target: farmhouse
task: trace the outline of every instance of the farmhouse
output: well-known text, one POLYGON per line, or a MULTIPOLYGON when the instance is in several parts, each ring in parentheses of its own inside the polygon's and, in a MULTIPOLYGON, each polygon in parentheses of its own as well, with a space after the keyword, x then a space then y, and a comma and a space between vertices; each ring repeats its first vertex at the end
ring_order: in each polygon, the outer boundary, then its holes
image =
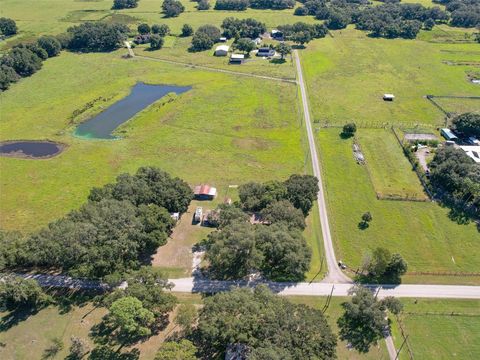
POLYGON ((476 163, 480 163, 480 146, 460 146, 460 147, 466 154, 468 156, 473 159, 476 163))
POLYGON ((441 128, 441 134, 446 140, 451 141, 456 141, 458 138, 451 130, 447 128, 443 128, 442 130, 441 128))
POLYGON ((270 57, 275 55, 275 50, 268 47, 264 47, 262 48, 261 48, 257 51, 256 56, 266 57, 270 57))
POLYGON ((203 185, 199 185, 194 188, 194 195, 195 199, 200 200, 211 200, 215 198, 217 193, 217 192, 216 188, 205 184, 201 184, 203 185))
POLYGON ((393 94, 384 94, 383 96, 383 100, 386 101, 393 101, 395 97, 393 94))
POLYGON ((245 56, 242 54, 232 54, 229 62, 232 64, 242 64, 244 61, 245 56))
POLYGON ((227 56, 229 50, 229 46, 225 45, 220 45, 216 47, 214 54, 216 56, 227 56))

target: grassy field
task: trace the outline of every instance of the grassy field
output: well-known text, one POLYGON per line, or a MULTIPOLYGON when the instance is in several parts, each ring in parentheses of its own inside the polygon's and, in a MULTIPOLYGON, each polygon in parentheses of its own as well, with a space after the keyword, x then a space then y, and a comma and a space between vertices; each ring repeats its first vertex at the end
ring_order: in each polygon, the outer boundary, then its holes
MULTIPOLYGON (((410 282, 422 282, 422 276, 413 275, 419 272, 451 272, 468 273, 480 271, 478 241, 480 235, 474 224, 460 225, 449 219, 447 210, 434 203, 422 202, 377 200, 374 189, 365 167, 356 163, 352 153, 352 139, 344 140, 339 135, 340 129, 323 129, 319 131, 317 139, 322 162, 325 186, 337 256, 353 269, 361 266, 363 256, 370 249, 381 246, 401 254, 408 262, 410 275, 403 280, 410 282), (361 230, 358 226, 362 214, 369 210, 374 218, 367 230, 361 230)), ((480 283, 480 276, 467 278, 455 277, 437 277, 436 282, 455 282, 480 283)), ((361 129, 358 134, 360 138, 371 131, 361 129)), ((365 141, 362 146, 366 146, 365 141)))
MULTIPOLYGON (((68 354, 72 336, 79 337, 86 341, 91 349, 95 346, 93 339, 89 336, 91 327, 99 323, 107 312, 106 308, 97 308, 91 303, 86 303, 81 306, 74 306, 66 311, 56 306, 51 306, 37 313, 19 321, 9 327, 4 327, 4 322, 8 317, 9 313, 0 313, 2 317, 2 327, 0 331, 0 356, 1 360, 40 359, 46 348, 50 346, 53 339, 58 338, 62 340, 64 347, 53 359, 65 359, 68 354)), ((175 325, 171 322, 175 316, 175 311, 170 314, 170 324, 157 335, 151 337, 146 341, 134 346, 140 350, 140 359, 149 360, 153 359, 157 351, 165 339, 173 333, 175 325)), ((191 294, 175 294, 180 303, 201 304, 201 299, 199 295, 191 294)))
MULTIPOLYGON (((421 299, 416 303, 411 299, 402 300, 405 306, 404 312, 400 317, 400 322, 406 335, 409 335, 408 343, 415 358, 428 360, 455 359, 476 359, 480 351, 480 302, 473 300, 437 300, 421 299), (453 317, 451 312, 456 313, 453 317)), ((403 341, 398 322, 394 321, 393 335, 396 348, 399 349, 403 341)), ((411 359, 408 355, 408 347, 405 345, 400 354, 399 359, 411 359)))
POLYGON ((84 202, 90 188, 110 181, 118 174, 125 171, 133 172, 141 165, 156 165, 192 184, 203 182, 218 186, 236 184, 251 180, 281 179, 305 170, 302 137, 303 130, 299 120, 295 85, 199 71, 147 61, 122 59, 123 50, 108 54, 92 54, 78 55, 67 53, 46 62, 43 69, 30 78, 23 80, 1 95, 2 108, 1 139, 50 139, 69 145, 61 155, 47 160, 29 160, 1 158, 2 178, 1 206, 2 214, 1 227, 29 231, 36 229, 84 202), (137 81, 164 84, 192 85, 193 89, 169 102, 159 101, 122 126, 117 133, 123 139, 114 141, 77 139, 71 136, 75 123, 93 115, 126 95, 137 81), (99 96, 105 99, 72 121, 71 114, 99 96))
POLYGON ((366 166, 376 193, 381 198, 387 197, 425 199, 429 198, 425 194, 422 186, 417 176, 413 170, 408 160, 403 154, 403 150, 396 139, 393 133, 389 130, 378 129, 368 130, 361 129, 358 134, 357 138, 366 159, 366 166))
POLYGON ((474 70, 473 66, 456 66, 446 65, 443 61, 456 61, 478 57, 478 45, 473 43, 465 44, 441 44, 419 41, 396 39, 374 39, 349 27, 348 29, 333 32, 333 36, 310 43, 306 50, 302 52, 302 62, 307 81, 313 118, 322 125, 334 124, 341 125, 353 121, 363 127, 380 127, 387 124, 410 126, 417 124, 425 124, 432 127, 442 125, 444 115, 423 97, 428 94, 465 95, 480 95, 480 87, 467 81, 466 72, 474 70), (396 97, 395 102, 384 102, 381 97, 385 93, 393 93, 396 97))

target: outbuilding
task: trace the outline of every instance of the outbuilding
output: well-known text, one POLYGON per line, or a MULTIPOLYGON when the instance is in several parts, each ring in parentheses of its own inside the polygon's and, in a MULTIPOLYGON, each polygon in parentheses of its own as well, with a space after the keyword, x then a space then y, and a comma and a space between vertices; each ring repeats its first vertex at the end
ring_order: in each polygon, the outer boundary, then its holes
POLYGON ((242 64, 244 61, 245 56, 242 54, 232 54, 229 62, 232 64, 242 64))
POLYGON ((384 94, 383 96, 383 100, 386 101, 393 101, 395 98, 396 97, 392 94, 384 94))
POLYGON ((225 37, 220 37, 219 40, 221 42, 227 42, 227 38, 225 37))
POLYGON ((460 147, 465 153, 468 156, 472 159, 477 163, 480 163, 480 146, 460 146, 460 147))
POLYGON ((267 47, 263 47, 257 50, 256 56, 263 57, 271 57, 275 55, 275 50, 271 48, 267 47))
POLYGON ((197 207, 194 214, 194 222, 197 223, 201 222, 202 221, 203 213, 203 208, 201 207, 197 207))
POLYGON ((203 185, 199 185, 194 188, 194 195, 195 199, 200 200, 211 200, 215 198, 217 194, 217 189, 206 184, 201 184, 203 185))
POLYGON ((226 56, 228 55, 229 47, 230 46, 224 45, 220 45, 215 48, 214 56, 226 56))
POLYGON ((451 130, 447 128, 443 128, 442 130, 441 128, 441 134, 446 140, 451 141, 456 141, 458 138, 451 130))

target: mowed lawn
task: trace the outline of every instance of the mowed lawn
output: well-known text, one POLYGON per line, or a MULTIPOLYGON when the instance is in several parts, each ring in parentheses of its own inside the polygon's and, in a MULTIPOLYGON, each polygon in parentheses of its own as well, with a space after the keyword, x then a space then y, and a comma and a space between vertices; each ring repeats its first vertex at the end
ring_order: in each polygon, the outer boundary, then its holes
POLYGON ((59 156, 46 160, 32 160, 0 158, 1 175, 1 227, 29 232, 42 226, 82 204, 93 186, 100 186, 111 181, 121 172, 134 172, 138 167, 149 165, 157 166, 193 184, 206 182, 218 187, 254 180, 284 179, 294 173, 302 173, 306 170, 302 142, 303 131, 299 117, 296 86, 289 84, 202 71, 142 60, 126 60, 121 58, 125 50, 107 54, 89 54, 77 55, 66 52, 56 58, 46 61, 42 69, 30 78, 24 79, 0 96, 2 105, 1 140, 30 139, 50 139, 67 144, 67 149, 59 156), (160 100, 142 112, 118 130, 119 140, 84 140, 71 136, 77 123, 97 113, 128 94, 132 85, 139 81, 156 84, 192 85, 192 90, 169 101, 160 100), (92 108, 72 120, 72 113, 97 99, 92 108))
MULTIPOLYGON (((352 153, 352 139, 345 140, 340 137, 340 129, 322 129, 318 132, 317 141, 320 155, 329 210, 329 218, 334 239, 337 258, 342 260, 353 269, 361 266, 363 257, 366 252, 380 246, 387 248, 391 251, 400 253, 408 263, 410 272, 453 272, 468 273, 480 271, 480 264, 478 260, 480 253, 479 243, 480 235, 474 224, 460 225, 448 218, 448 210, 435 203, 402 201, 377 200, 374 188, 365 167, 356 163, 352 153), (374 218, 368 229, 362 230, 358 227, 362 214, 369 210, 374 218)), ((457 277, 428 279, 432 282, 479 282, 479 276, 466 279, 457 277)), ((421 282, 421 276, 411 276, 404 280, 412 282, 421 282)))
POLYGON ((385 125, 408 125, 423 124, 434 127, 442 125, 444 115, 423 96, 429 94, 434 94, 465 96, 480 96, 480 87, 467 81, 467 72, 476 69, 472 66, 447 65, 444 61, 458 61, 478 56, 478 43, 452 44, 434 43, 417 40, 389 39, 379 39, 369 38, 366 33, 350 28, 333 32, 333 37, 329 37, 309 43, 307 49, 301 52, 303 67, 307 83, 313 118, 317 123, 342 125, 353 121, 364 127, 379 127, 385 125), (393 93, 396 97, 394 102, 385 102, 381 99, 384 93, 393 93))
POLYGON ((366 162, 365 167, 368 171, 376 193, 381 198, 389 197, 400 198, 412 198, 422 200, 428 199, 419 180, 407 158, 406 158, 400 145, 391 130, 377 129, 362 129, 355 134, 358 141, 365 156, 366 162))
MULTIPOLYGON (((399 317, 406 335, 409 335, 408 342, 415 359, 436 360, 465 359, 477 359, 480 352, 480 300, 440 300, 420 299, 416 305, 413 299, 405 299, 401 301, 405 304, 404 313, 399 317)), ((393 327, 393 335, 396 348, 399 349, 403 341, 397 321, 395 321, 393 327)), ((400 354, 399 359, 410 359, 405 345, 400 354)))

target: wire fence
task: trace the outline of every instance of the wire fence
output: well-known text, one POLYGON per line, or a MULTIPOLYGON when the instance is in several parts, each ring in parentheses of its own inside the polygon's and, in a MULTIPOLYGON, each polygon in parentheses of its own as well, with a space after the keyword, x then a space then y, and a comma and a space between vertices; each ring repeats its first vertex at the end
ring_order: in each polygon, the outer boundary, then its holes
MULTIPOLYGON (((401 337, 402 335, 403 343, 401 344, 405 344, 407 349, 408 357, 409 355, 410 360, 414 360, 414 356, 413 351, 411 347, 410 343, 408 340, 408 336, 409 336, 406 332, 403 324, 401 319, 397 314, 396 318, 400 331, 401 337)), ((397 353, 397 357, 395 358, 398 358, 399 352, 402 349, 399 349, 397 353)))

